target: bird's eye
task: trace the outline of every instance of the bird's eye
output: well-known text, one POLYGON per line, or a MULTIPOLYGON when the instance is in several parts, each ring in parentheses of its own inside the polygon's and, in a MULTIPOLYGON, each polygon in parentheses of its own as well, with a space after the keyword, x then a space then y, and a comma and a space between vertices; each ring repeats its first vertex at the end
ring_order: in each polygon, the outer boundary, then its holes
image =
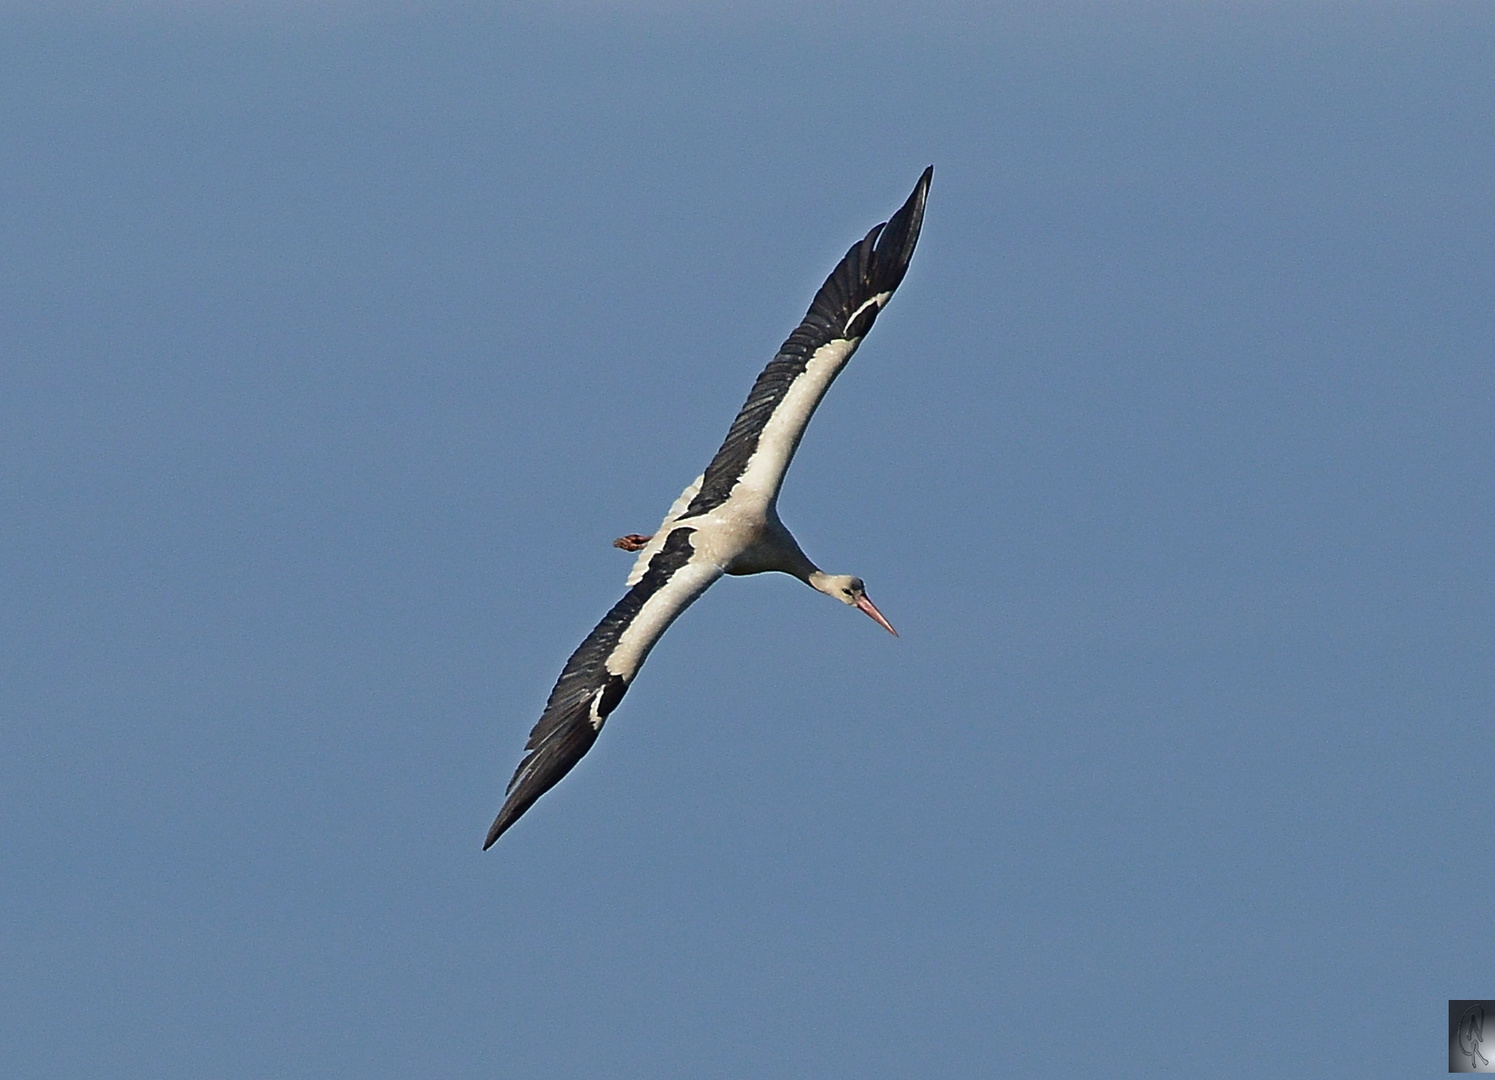
POLYGON ((853 595, 853 590, 848 587, 844 587, 842 591, 845 595, 849 596, 853 595))

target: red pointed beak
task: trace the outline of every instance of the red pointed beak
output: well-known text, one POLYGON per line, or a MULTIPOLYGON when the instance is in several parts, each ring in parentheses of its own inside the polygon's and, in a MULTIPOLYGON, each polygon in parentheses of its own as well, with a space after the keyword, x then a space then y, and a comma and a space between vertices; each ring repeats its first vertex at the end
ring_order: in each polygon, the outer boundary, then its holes
POLYGON ((895 637, 899 636, 896 631, 864 593, 857 601, 855 606, 865 613, 895 637))

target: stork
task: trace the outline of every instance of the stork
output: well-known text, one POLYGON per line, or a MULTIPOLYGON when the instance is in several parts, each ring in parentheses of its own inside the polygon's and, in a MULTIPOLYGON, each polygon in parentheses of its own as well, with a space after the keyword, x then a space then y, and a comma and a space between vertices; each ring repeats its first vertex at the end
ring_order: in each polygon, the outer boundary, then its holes
POLYGON ((860 577, 823 573, 802 551, 775 508, 783 478, 814 411, 904 277, 916 246, 933 171, 929 166, 900 210, 852 246, 818 291, 806 315, 759 376, 708 469, 682 492, 652 537, 633 534, 615 540, 615 546, 639 553, 627 581, 628 590, 569 658, 526 745, 526 752, 507 788, 505 801, 486 837, 485 851, 592 748, 608 716, 619 704, 653 646, 682 611, 720 577, 776 571, 793 575, 814 589, 858 609, 896 637, 896 632, 868 597, 860 577))

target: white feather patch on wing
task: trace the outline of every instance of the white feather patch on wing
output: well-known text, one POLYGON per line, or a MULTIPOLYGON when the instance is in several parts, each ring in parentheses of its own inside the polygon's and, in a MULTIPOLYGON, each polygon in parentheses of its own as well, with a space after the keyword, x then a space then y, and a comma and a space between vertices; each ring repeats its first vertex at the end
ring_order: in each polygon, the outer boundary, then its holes
POLYGON ((619 675, 631 681, 654 645, 678 615, 724 573, 721 567, 698 555, 690 562, 676 570, 665 584, 646 601, 619 638, 618 643, 608 656, 604 665, 610 674, 619 675))
POLYGON ((704 473, 684 490, 671 507, 660 526, 646 546, 639 553, 625 584, 630 587, 638 583, 642 578, 652 558, 662 549, 671 527, 699 492, 704 479, 704 473))
POLYGON ((760 433, 756 448, 738 481, 738 486, 754 490, 771 499, 777 492, 802 435, 814 411, 833 380, 859 344, 861 338, 832 340, 818 348, 809 359, 803 372, 795 379, 760 433))
POLYGON ((892 294, 891 292, 884 292, 875 295, 866 301, 853 311, 844 324, 843 331, 850 329, 857 319, 867 308, 875 305, 879 310, 886 305, 892 294))

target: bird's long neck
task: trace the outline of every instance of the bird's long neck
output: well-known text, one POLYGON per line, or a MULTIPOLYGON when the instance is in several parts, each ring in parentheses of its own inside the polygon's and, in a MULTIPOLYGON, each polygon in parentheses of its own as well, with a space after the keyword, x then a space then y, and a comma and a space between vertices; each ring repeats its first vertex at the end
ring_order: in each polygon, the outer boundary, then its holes
POLYGON ((771 550, 776 569, 791 575, 815 588, 815 579, 826 577, 819 569, 803 552, 795 539, 774 513, 770 516, 768 545, 771 550))

